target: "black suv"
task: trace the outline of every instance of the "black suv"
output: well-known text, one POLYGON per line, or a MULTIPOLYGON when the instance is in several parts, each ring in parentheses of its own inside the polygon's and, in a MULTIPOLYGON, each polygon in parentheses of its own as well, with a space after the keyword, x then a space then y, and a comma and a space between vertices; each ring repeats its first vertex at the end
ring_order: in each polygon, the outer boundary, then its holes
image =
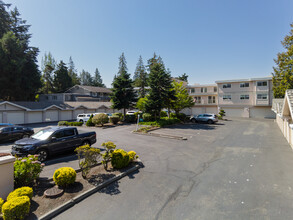
POLYGON ((14 140, 18 140, 26 137, 30 137, 33 133, 34 135, 34 130, 31 128, 20 126, 14 126, 16 125, 8 126, 10 125, 6 126, 7 125, 0 127, 0 142, 5 142, 14 140))

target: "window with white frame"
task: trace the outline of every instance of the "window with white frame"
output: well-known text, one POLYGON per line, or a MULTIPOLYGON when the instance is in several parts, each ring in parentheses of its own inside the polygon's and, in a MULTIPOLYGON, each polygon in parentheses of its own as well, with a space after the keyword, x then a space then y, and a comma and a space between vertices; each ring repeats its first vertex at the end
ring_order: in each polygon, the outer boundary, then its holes
POLYGON ((231 95, 223 95, 223 100, 231 100, 231 95))
POLYGON ((231 88, 231 84, 223 84, 223 88, 231 88))
POLYGON ((214 87, 214 92, 217 92, 217 87, 214 87))
POLYGON ((257 81, 257 86, 267 86, 267 81, 259 81, 258 83, 257 81))
POLYGON ((247 99, 245 100, 249 99, 249 95, 240 95, 240 99, 243 100, 244 100, 247 99))
POLYGON ((260 100, 267 100, 268 99, 268 95, 266 94, 257 94, 257 99, 260 100))
POLYGON ((215 96, 208 96, 208 103, 210 104, 215 103, 215 96))
POLYGON ((194 103, 200 104, 201 102, 201 97, 200 96, 198 97, 194 97, 194 103))
POLYGON ((249 83, 247 82, 245 83, 240 83, 240 88, 242 88, 249 87, 249 83))
POLYGON ((195 89, 193 88, 192 87, 189 91, 189 93, 195 93, 195 89))
POLYGON ((206 93, 207 92, 207 88, 206 87, 202 87, 204 88, 201 88, 201 93, 206 93))

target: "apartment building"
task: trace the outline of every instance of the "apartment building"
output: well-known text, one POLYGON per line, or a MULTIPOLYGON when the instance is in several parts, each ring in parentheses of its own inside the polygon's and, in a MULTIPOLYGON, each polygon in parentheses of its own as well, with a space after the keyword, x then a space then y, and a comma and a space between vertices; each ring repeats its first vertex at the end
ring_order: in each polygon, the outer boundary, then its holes
POLYGON ((213 113, 217 114, 218 112, 218 99, 217 90, 218 92, 217 84, 202 85, 198 84, 193 84, 195 85, 188 85, 186 86, 191 97, 192 96, 194 100, 194 105, 191 109, 184 111, 188 114, 193 115, 205 113, 213 113))
POLYGON ((218 89, 218 108, 225 110, 227 116, 234 117, 261 118, 275 118, 275 113, 271 110, 273 94, 272 91, 272 77, 264 77, 262 78, 240 79, 216 81, 218 89))

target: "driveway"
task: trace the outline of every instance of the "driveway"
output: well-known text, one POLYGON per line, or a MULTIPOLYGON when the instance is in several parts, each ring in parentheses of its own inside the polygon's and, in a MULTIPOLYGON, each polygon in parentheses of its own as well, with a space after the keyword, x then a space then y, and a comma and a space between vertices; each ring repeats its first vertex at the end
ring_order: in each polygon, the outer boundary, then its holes
POLYGON ((218 125, 191 125, 159 130, 156 132, 170 132, 181 133, 188 137, 187 141, 132 134, 133 126, 117 128, 116 132, 110 129, 100 130, 97 134, 100 141, 114 141, 118 147, 128 150, 134 150, 140 155, 145 167, 135 174, 129 176, 88 198, 55 218, 58 219, 192 219, 292 219, 293 213, 293 152, 273 120, 234 119, 222 122, 218 125))

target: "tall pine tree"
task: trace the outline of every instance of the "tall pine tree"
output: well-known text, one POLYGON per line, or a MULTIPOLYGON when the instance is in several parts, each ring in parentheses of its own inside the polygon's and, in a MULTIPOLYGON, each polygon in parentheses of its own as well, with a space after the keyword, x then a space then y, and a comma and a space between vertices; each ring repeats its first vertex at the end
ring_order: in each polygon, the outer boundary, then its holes
POLYGON ((68 73, 72 80, 72 84, 74 85, 78 85, 80 84, 80 80, 77 74, 77 69, 76 71, 75 66, 71 56, 70 55, 68 66, 68 73))
POLYGON ((119 70, 117 76, 115 74, 114 79, 112 85, 112 89, 111 100, 113 104, 112 107, 115 109, 119 109, 117 110, 123 109, 124 115, 125 118, 126 110, 127 109, 133 106, 135 101, 136 101, 136 98, 132 84, 133 83, 130 77, 130 74, 126 71, 128 71, 125 57, 123 52, 119 59, 119 70))
POLYGON ((92 86, 93 84, 93 79, 90 73, 84 70, 82 70, 82 72, 80 74, 80 84, 83 85, 88 86, 92 86))
POLYGON ((134 79, 133 77, 135 87, 139 87, 139 97, 141 98, 145 97, 146 93, 145 88, 148 84, 147 82, 148 78, 148 75, 146 71, 145 67, 143 63, 142 57, 140 56, 137 64, 136 69, 134 73, 134 79))
POLYGON ((284 40, 282 42, 283 47, 285 48, 285 52, 278 53, 277 55, 277 59, 274 60, 277 67, 273 67, 273 87, 274 97, 277 98, 283 98, 287 89, 293 89, 293 23, 289 26, 291 26, 291 30, 289 34, 290 35, 285 36, 284 40))
POLYGON ((72 87, 72 80, 68 73, 67 67, 63 61, 60 61, 60 62, 57 67, 55 72, 54 73, 54 88, 57 93, 62 93, 64 92, 71 87, 72 87))
POLYGON ((54 92, 54 87, 53 83, 54 77, 54 71, 56 67, 56 62, 51 53, 49 51, 48 55, 47 53, 45 53, 43 59, 42 57, 42 62, 41 66, 43 74, 42 75, 42 82, 43 86, 41 90, 41 93, 49 94, 54 92))
POLYGON ((94 77, 93 78, 93 86, 102 87, 106 87, 103 83, 100 73, 98 69, 99 68, 96 68, 94 77))

